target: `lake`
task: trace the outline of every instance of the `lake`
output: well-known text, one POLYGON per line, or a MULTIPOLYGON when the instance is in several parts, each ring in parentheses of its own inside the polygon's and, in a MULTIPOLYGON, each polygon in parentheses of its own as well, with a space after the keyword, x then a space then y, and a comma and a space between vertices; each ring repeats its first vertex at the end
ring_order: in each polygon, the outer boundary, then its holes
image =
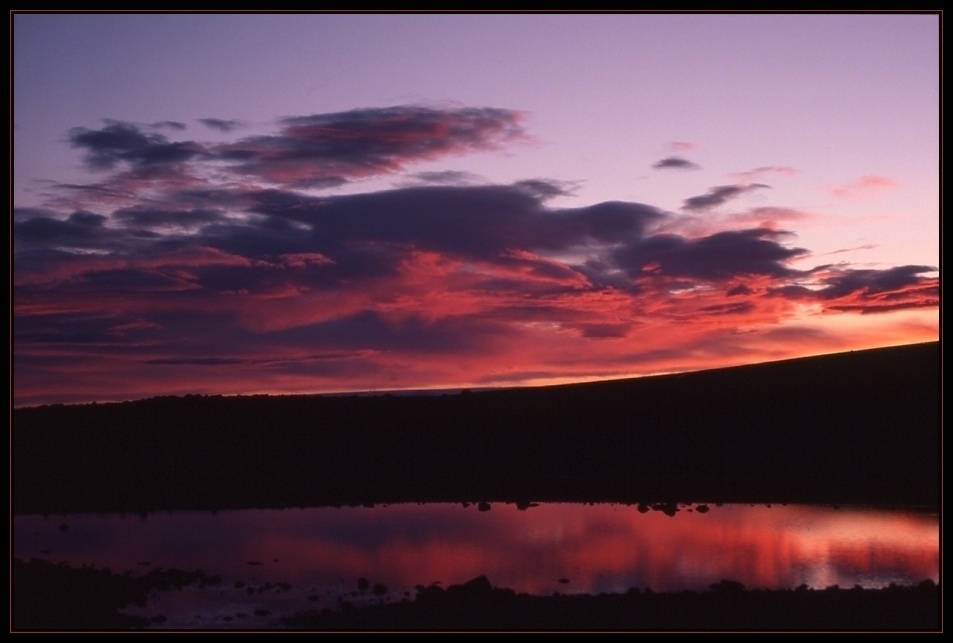
POLYGON ((166 617, 154 627, 191 629, 276 628, 280 617, 304 610, 413 598, 417 586, 459 584, 485 574, 493 585, 533 594, 623 592, 632 587, 656 591, 703 590, 722 580, 735 580, 750 588, 788 589, 803 585, 818 589, 831 586, 875 588, 939 580, 939 514, 904 510, 796 505, 703 505, 543 504, 527 507, 501 503, 487 505, 459 504, 402 504, 359 507, 152 513, 139 515, 77 514, 62 516, 15 516, 13 520, 13 556, 142 573, 155 569, 201 570, 222 578, 218 585, 155 594, 145 608, 128 608, 128 613, 166 617))

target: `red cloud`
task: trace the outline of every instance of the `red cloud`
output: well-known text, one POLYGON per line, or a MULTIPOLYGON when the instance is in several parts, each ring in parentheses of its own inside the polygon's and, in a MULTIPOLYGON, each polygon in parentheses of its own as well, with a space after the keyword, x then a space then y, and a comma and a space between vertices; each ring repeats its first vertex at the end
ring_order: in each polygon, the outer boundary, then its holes
POLYGON ((670 143, 671 149, 675 151, 690 151, 695 150, 700 148, 700 145, 696 143, 684 141, 674 141, 670 143))
POLYGON ((883 191, 898 188, 899 184, 887 177, 872 175, 867 175, 851 183, 829 187, 828 190, 835 196, 848 199, 859 198, 863 198, 883 191))
MULTIPOLYGON (((114 173, 94 186, 63 186, 75 199, 49 208, 14 208, 13 332, 15 404, 136 398, 159 394, 291 392, 528 383, 688 370, 850 348, 851 341, 809 325, 811 316, 857 317, 856 313, 907 311, 906 316, 878 315, 871 322, 890 340, 922 341, 937 333, 938 281, 929 265, 858 271, 847 266, 798 269, 810 251, 792 246, 792 234, 781 228, 808 216, 795 210, 767 206, 728 216, 709 209, 763 184, 719 186, 686 201, 686 207, 707 212, 704 222, 641 203, 611 201, 573 208, 549 206, 561 183, 536 178, 507 185, 432 185, 320 198, 287 186, 314 187, 405 167, 409 163, 470 151, 494 149, 524 137, 520 112, 488 108, 443 110, 405 106, 283 119, 277 133, 212 146, 170 141, 124 123, 73 132, 72 142, 86 153, 89 164, 114 173), (281 188, 261 189, 264 181, 283 184, 281 188)), ((876 189, 893 183, 869 176, 857 184, 876 189)))

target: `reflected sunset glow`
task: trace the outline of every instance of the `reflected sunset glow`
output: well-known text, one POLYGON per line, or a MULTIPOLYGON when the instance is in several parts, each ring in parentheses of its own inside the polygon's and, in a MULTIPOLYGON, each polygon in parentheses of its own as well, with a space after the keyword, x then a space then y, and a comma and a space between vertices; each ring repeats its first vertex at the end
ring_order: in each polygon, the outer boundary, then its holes
POLYGON ((147 518, 83 515, 60 518, 17 517, 15 523, 15 555, 28 558, 49 547, 51 560, 141 570, 138 563, 149 560, 151 567, 201 568, 222 575, 225 580, 287 582, 297 586, 347 586, 362 575, 397 589, 438 582, 447 587, 486 573, 494 585, 531 593, 624 591, 633 587, 665 591, 702 589, 723 579, 737 580, 751 588, 793 588, 802 584, 821 589, 830 585, 876 587, 938 579, 939 541, 937 516, 914 513, 798 506, 713 505, 707 513, 684 507, 673 517, 659 511, 639 512, 635 506, 546 504, 521 512, 512 505, 495 504, 487 513, 456 505, 395 505, 370 508, 253 510, 207 513, 149 514, 147 518), (63 535, 57 529, 64 520, 70 529, 63 535), (249 568, 248 560, 262 563, 249 568))

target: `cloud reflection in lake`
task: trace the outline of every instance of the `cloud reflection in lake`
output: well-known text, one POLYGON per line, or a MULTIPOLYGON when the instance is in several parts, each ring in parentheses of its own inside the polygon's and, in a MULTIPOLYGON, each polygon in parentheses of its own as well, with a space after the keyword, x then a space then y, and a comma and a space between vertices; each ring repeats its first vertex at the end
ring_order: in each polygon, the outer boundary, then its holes
MULTIPOLYGON (((723 579, 737 580, 750 588, 839 587, 882 587, 892 583, 913 585, 924 579, 939 580, 939 531, 937 515, 910 512, 804 506, 682 506, 675 516, 642 507, 619 505, 544 504, 521 512, 514 505, 495 503, 490 511, 450 504, 168 513, 129 516, 83 514, 62 517, 17 516, 14 520, 14 556, 110 567, 113 571, 138 573, 157 568, 199 569, 222 576, 223 588, 230 592, 227 609, 240 613, 252 593, 246 588, 286 582, 294 588, 271 607, 290 612, 314 608, 317 595, 328 605, 336 598, 371 599, 357 592, 360 577, 388 586, 388 601, 412 595, 416 585, 461 583, 485 573, 494 585, 532 594, 622 592, 632 587, 657 591, 702 590, 723 579)), ((172 599, 180 609, 199 609, 188 593, 172 599)), ((255 595, 256 605, 266 599, 255 595)))

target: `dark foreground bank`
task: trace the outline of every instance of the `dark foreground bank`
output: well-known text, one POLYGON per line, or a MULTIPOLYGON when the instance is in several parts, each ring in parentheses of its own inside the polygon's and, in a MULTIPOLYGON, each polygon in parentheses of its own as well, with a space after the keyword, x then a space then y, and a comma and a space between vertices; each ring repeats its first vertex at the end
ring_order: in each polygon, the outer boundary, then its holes
MULTIPOLYGON (((359 607, 343 606, 341 610, 304 611, 282 621, 282 627, 294 630, 563 630, 759 630, 940 631, 940 588, 930 580, 911 587, 892 586, 882 589, 801 589, 783 591, 747 590, 737 582, 722 581, 706 592, 653 593, 634 589, 622 594, 533 596, 493 587, 484 575, 467 583, 443 589, 437 586, 420 587, 414 600, 359 607)), ((220 580, 200 572, 156 571, 144 576, 118 575, 102 569, 69 567, 35 559, 29 561, 13 560, 12 631, 143 630, 163 621, 161 613, 149 617, 125 615, 121 610, 126 605, 145 605, 147 596, 153 591, 175 591, 189 585, 216 585, 220 580)))
POLYGON ((486 501, 531 502, 731 502, 898 505, 940 507, 940 348, 937 342, 674 375, 588 384, 423 396, 200 396, 170 397, 122 403, 16 409, 13 413, 13 509, 18 514, 310 506, 377 503, 486 501))
POLYGON ((86 567, 76 568, 35 558, 29 561, 14 558, 11 570, 11 629, 15 631, 114 630, 142 629, 162 620, 161 614, 152 619, 122 613, 123 607, 135 605, 145 608, 149 594, 158 591, 175 591, 191 585, 203 586, 219 584, 220 578, 208 576, 201 571, 187 572, 179 570, 154 570, 145 575, 116 574, 105 568, 86 567))
POLYGON ((624 594, 532 596, 494 587, 483 575, 467 583, 443 589, 435 586, 420 589, 414 601, 357 608, 342 611, 304 612, 283 621, 289 628, 311 630, 490 630, 704 630, 708 631, 745 630, 801 631, 806 630, 940 630, 940 595, 938 586, 929 580, 911 588, 893 586, 877 590, 828 588, 824 590, 747 590, 739 583, 724 580, 705 592, 686 591, 667 593, 632 590, 624 594))

